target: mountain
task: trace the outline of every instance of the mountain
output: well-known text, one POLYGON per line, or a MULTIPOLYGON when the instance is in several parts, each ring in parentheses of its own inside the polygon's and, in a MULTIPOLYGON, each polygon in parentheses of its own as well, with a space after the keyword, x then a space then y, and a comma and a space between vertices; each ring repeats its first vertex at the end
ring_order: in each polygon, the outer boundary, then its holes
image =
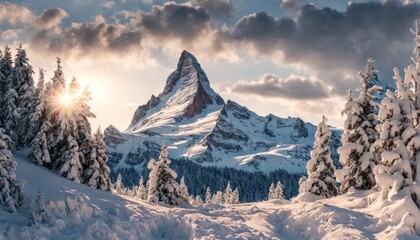
MULTIPOLYGON (((306 163, 313 145, 316 126, 301 119, 293 117, 283 118, 272 115, 260 116, 243 106, 230 100, 226 102, 211 88, 208 78, 195 57, 187 51, 183 51, 179 60, 176 70, 169 75, 162 93, 157 96, 152 95, 149 101, 144 105, 139 106, 135 112, 130 125, 123 133, 111 125, 105 131, 105 139, 110 160, 109 164, 112 170, 134 167, 137 171, 142 171, 150 159, 159 157, 161 142, 168 144, 170 158, 190 160, 204 166, 227 167, 249 171, 261 171, 267 173, 280 169, 284 169, 291 173, 306 173, 306 163)), ((334 130, 331 144, 333 156, 337 163, 338 158, 336 150, 340 143, 340 130, 334 130)))

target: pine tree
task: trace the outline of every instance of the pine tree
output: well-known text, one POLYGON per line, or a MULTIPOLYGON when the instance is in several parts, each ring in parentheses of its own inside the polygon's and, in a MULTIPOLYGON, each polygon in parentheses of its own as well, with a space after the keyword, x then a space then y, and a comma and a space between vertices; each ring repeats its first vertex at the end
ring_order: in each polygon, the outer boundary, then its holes
POLYGON ((47 137, 47 133, 51 127, 50 123, 46 120, 45 113, 45 108, 44 85, 44 70, 40 69, 38 74, 40 75, 39 80, 37 84, 37 88, 33 100, 33 108, 31 112, 30 119, 30 127, 28 131, 28 135, 32 135, 27 139, 33 139, 31 146, 32 150, 30 156, 31 160, 35 163, 49 167, 51 166, 51 160, 50 155, 48 150, 47 137))
POLYGON ((276 190, 274 183, 271 183, 269 190, 268 199, 268 200, 272 200, 275 199, 275 188, 276 190))
POLYGON ((133 187, 130 194, 131 197, 136 197, 138 194, 138 186, 133 186, 133 187))
POLYGON ((20 147, 24 147, 28 145, 33 139, 31 135, 27 134, 28 129, 30 126, 30 114, 33 107, 33 95, 35 94, 35 90, 34 83, 32 75, 34 73, 28 59, 25 49, 20 45, 17 52, 14 63, 15 64, 13 72, 13 76, 14 88, 18 96, 16 104, 18 109, 20 113, 20 117, 19 122, 16 129, 16 133, 18 134, 18 144, 20 147))
MULTIPOLYGON (((412 108, 412 122, 416 132, 414 136, 409 140, 407 144, 407 148, 409 155, 413 178, 417 185, 420 181, 420 174, 417 173, 420 172, 420 20, 416 20, 416 29, 411 31, 415 37, 414 42, 415 40, 416 45, 413 51, 414 56, 412 59, 414 63, 405 68, 405 76, 404 83, 407 85, 411 85, 411 87, 407 89, 407 93, 411 102, 412 108)), ((417 197, 420 199, 420 196, 417 197)))
POLYGON ((310 192, 316 195, 323 196, 328 198, 337 195, 337 191, 335 179, 334 177, 335 167, 331 158, 330 153, 330 149, 329 144, 331 137, 331 131, 327 125, 325 117, 323 117, 323 121, 318 124, 314 144, 314 148, 311 152, 311 159, 307 163, 307 167, 308 177, 305 181, 301 183, 299 190, 300 193, 310 192))
POLYGON ((212 201, 213 204, 219 204, 219 205, 223 204, 223 192, 219 191, 217 191, 216 194, 214 194, 212 201))
POLYGON ((374 67, 374 60, 369 59, 366 68, 368 73, 364 74, 359 72, 359 77, 361 84, 359 91, 360 94, 358 99, 352 100, 350 91, 343 113, 347 114, 347 118, 344 124, 344 133, 342 137, 342 145, 338 150, 343 168, 337 171, 337 176, 338 180, 341 184, 340 192, 345 193, 352 187, 359 189, 368 190, 375 186, 375 182, 373 170, 377 162, 372 152, 372 146, 379 136, 376 130, 377 120, 377 110, 378 104, 376 103, 374 94, 378 92, 381 88, 374 85, 368 88, 376 78, 376 71, 374 67))
POLYGON ((67 137, 67 142, 65 146, 66 149, 60 159, 60 162, 64 163, 61 165, 57 165, 60 173, 62 176, 68 179, 77 183, 82 183, 82 179, 80 178, 82 170, 82 167, 79 160, 79 148, 77 142, 73 139, 72 135, 67 137))
POLYGON ((1 54, 0 63, 0 126, 4 128, 6 119, 5 121, 7 110, 7 104, 6 106, 7 101, 6 97, 5 97, 8 92, 9 86, 8 80, 12 73, 13 69, 12 57, 10 49, 7 45, 4 50, 4 54, 1 54))
POLYGON ((397 89, 396 96, 391 92, 387 90, 387 97, 382 101, 378 117, 381 122, 380 129, 380 137, 375 143, 375 147, 381 154, 381 161, 374 169, 376 181, 382 192, 382 197, 386 199, 391 189, 391 195, 398 193, 402 189, 413 184, 412 171, 406 144, 415 134, 411 119, 411 110, 407 92, 400 76, 397 68, 394 68, 394 78, 397 84, 397 89))
POLYGON ((188 204, 189 199, 185 197, 182 193, 179 185, 176 181, 177 174, 168 166, 171 162, 168 158, 168 152, 165 144, 163 144, 160 156, 157 162, 153 159, 149 162, 148 167, 151 171, 149 175, 148 186, 148 202, 162 202, 166 204, 173 205, 179 205, 188 204))
POLYGON ((116 183, 115 181, 114 189, 117 194, 123 195, 124 193, 124 187, 122 183, 122 178, 121 174, 118 174, 118 177, 116 183))
POLYGON ((46 209, 45 205, 44 196, 38 189, 37 195, 35 201, 29 201, 31 202, 30 211, 31 214, 30 219, 29 226, 34 226, 38 224, 48 223, 52 218, 50 212, 46 209))
POLYGON ((138 190, 138 194, 137 197, 143 200, 147 200, 147 192, 145 187, 144 184, 143 176, 141 176, 139 182, 138 190))
POLYGON ((109 174, 110 170, 106 164, 108 160, 106 153, 106 149, 102 133, 99 127, 94 136, 94 143, 92 148, 90 151, 90 155, 88 159, 89 160, 87 169, 85 170, 83 175, 84 181, 88 186, 99 189, 107 191, 111 191, 111 183, 109 178, 109 174))
POLYGON ((11 139, 7 142, 9 150, 13 152, 15 151, 18 144, 18 135, 17 130, 19 123, 21 115, 20 114, 20 110, 18 107, 18 103, 19 97, 16 89, 15 88, 16 85, 12 63, 12 58, 10 48, 6 46, 4 55, 2 63, 2 74, 4 77, 3 81, 5 88, 5 92, 3 96, 2 103, 2 125, 6 133, 9 137, 11 139))
POLYGON ((274 196, 275 199, 284 199, 283 186, 281 182, 279 181, 278 181, 275 189, 274 196))
POLYGON ((234 188, 236 189, 232 192, 231 199, 231 203, 234 204, 238 204, 240 203, 239 198, 239 193, 238 188, 234 188))
POLYGON ((185 180, 183 175, 181 178, 180 185, 180 189, 181 193, 185 198, 189 197, 188 189, 185 183, 185 180))
POLYGON ((225 199, 224 203, 227 204, 231 204, 232 189, 230 185, 230 182, 228 182, 226 189, 224 193, 224 201, 225 199))
POLYGON ((206 192, 205 199, 205 203, 208 204, 212 202, 212 195, 211 191, 209 187, 207 187, 206 192))
POLYGON ((24 198, 22 191, 22 183, 16 179, 15 173, 17 164, 12 158, 12 153, 8 150, 6 142, 8 141, 8 136, 4 134, 4 130, 0 128, 0 203, 8 208, 10 212, 15 213, 17 207, 21 206, 24 198))
POLYGON ((202 205, 204 203, 200 195, 197 195, 195 201, 197 205, 202 205))
POLYGON ((32 142, 31 146, 32 150, 29 157, 32 161, 33 162, 39 165, 44 166, 50 167, 51 165, 51 158, 49 153, 46 134, 50 128, 50 126, 49 122, 45 121, 39 130, 35 138, 32 142))

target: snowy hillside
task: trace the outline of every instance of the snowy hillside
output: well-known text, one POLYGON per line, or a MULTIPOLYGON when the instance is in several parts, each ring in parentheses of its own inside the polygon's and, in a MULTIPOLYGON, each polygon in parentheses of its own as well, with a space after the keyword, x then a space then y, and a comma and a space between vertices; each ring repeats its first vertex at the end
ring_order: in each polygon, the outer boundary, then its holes
MULTIPOLYGON (((109 165, 112 170, 135 167, 138 171, 142 170, 150 159, 158 156, 161 143, 165 141, 170 150, 170 157, 178 159, 182 158, 191 160, 205 166, 228 167, 249 171, 273 172, 278 169, 284 169, 292 173, 304 173, 307 160, 314 141, 315 126, 298 118, 282 118, 272 115, 263 117, 230 100, 226 102, 212 89, 205 73, 195 57, 190 53, 184 51, 181 55, 177 68, 168 78, 163 92, 157 96, 152 96, 148 102, 137 109, 128 129, 122 132, 110 125, 105 131, 105 139, 110 160, 109 165)), ((336 149, 339 145, 341 131, 334 131, 332 140, 333 158, 338 162, 336 149)))
POLYGON ((172 207, 149 203, 130 197, 115 195, 72 182, 28 161, 25 157, 26 152, 19 152, 14 156, 18 164, 17 177, 25 182, 24 194, 33 199, 39 189, 44 195, 46 201, 51 201, 46 204, 46 208, 51 214, 51 222, 29 227, 28 198, 17 214, 12 215, 3 208, 0 209, 0 239, 147 239, 310 239, 417 239, 406 234, 404 224, 380 221, 381 207, 387 205, 386 201, 379 200, 379 193, 371 191, 354 192, 328 199, 315 201, 313 196, 308 197, 309 202, 303 202, 305 196, 293 202, 278 200, 266 202, 226 205, 226 206, 210 204, 193 207, 172 207))

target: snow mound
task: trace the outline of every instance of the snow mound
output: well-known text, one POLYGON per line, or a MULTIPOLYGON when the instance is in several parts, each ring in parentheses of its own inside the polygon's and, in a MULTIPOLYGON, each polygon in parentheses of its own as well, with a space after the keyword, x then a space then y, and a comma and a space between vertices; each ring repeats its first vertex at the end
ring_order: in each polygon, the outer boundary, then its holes
POLYGON ((416 239, 413 226, 417 215, 404 215, 400 214, 402 208, 407 209, 416 208, 413 202, 408 201, 404 198, 392 199, 395 204, 389 204, 388 200, 383 200, 380 193, 373 191, 363 191, 351 190, 347 194, 329 198, 316 198, 308 193, 302 194, 291 202, 286 200, 274 200, 263 202, 219 205, 215 204, 206 204, 195 207, 176 207, 150 203, 136 198, 121 196, 87 187, 70 181, 42 167, 34 165, 25 158, 27 152, 18 152, 14 159, 18 162, 17 177, 25 182, 24 193, 33 199, 39 190, 45 195, 46 207, 51 216, 48 222, 28 226, 30 216, 27 198, 17 214, 11 214, 4 208, 0 208, 0 239, 147 239, 312 239, 416 239))

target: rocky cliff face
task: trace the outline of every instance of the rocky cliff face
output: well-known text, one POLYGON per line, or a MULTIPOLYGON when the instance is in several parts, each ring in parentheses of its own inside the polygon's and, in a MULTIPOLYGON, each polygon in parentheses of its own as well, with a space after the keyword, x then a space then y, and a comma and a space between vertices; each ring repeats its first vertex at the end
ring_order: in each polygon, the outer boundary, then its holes
MULTIPOLYGON (((168 146, 170 157, 191 160, 206 165, 211 165, 221 167, 231 167, 244 170, 269 172, 282 168, 292 172, 306 172, 305 167, 313 144, 316 127, 298 118, 281 118, 271 114, 265 117, 260 116, 241 105, 229 100, 225 103, 221 97, 211 88, 207 77, 197 60, 192 54, 185 51, 181 55, 176 70, 169 75, 162 93, 157 96, 152 96, 150 100, 136 110, 129 128, 123 134, 112 126, 106 129, 105 136, 108 152, 110 156, 110 167, 114 169, 127 167, 144 168, 149 160, 159 156, 160 146, 164 140, 168 146)), ((340 131, 333 131, 333 141, 331 145, 334 159, 338 160, 336 149, 340 143, 340 131)))

